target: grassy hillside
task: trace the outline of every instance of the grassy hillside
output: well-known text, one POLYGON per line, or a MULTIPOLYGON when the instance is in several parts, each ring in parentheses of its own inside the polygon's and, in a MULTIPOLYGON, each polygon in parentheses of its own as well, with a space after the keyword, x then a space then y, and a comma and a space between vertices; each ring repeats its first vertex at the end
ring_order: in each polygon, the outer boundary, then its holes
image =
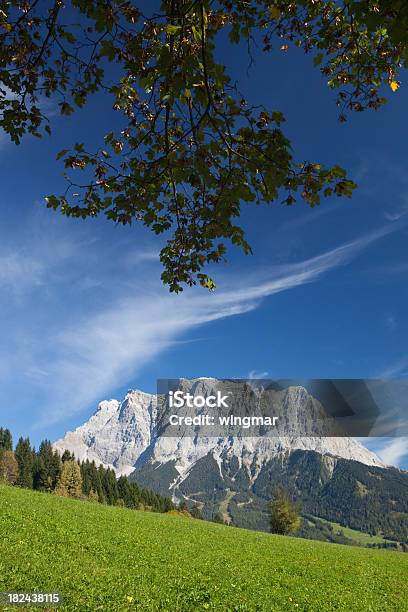
POLYGON ((378 535, 371 535, 367 533, 357 530, 342 526, 341 524, 333 522, 318 518, 318 520, 331 525, 336 532, 342 532, 347 537, 353 540, 359 544, 363 546, 370 544, 380 544, 390 542, 388 543, 392 542, 378 535))
MULTIPOLYGON (((346 526, 358 531, 377 534, 389 540, 408 543, 408 472, 392 468, 385 469, 339 458, 335 458, 312 451, 297 450, 287 454, 273 456, 255 473, 241 468, 237 457, 227 453, 221 456, 219 465, 211 452, 197 461, 192 467, 187 476, 174 490, 180 499, 185 498, 200 504, 204 517, 209 518, 219 513, 231 519, 234 525, 247 528, 269 531, 269 504, 274 486, 282 485, 292 499, 300 501, 303 515, 320 516, 328 521, 346 526)), ((177 480, 178 475, 173 462, 162 464, 147 461, 131 475, 130 479, 163 495, 168 495, 170 484, 177 480)))
POLYGON ((209 610, 238 612, 307 611, 408 611, 408 554, 328 544, 243 530, 181 517, 141 512, 65 499, 50 495, 0 486, 0 590, 60 591, 65 599, 64 610, 97 611, 135 610, 172 612, 209 610))

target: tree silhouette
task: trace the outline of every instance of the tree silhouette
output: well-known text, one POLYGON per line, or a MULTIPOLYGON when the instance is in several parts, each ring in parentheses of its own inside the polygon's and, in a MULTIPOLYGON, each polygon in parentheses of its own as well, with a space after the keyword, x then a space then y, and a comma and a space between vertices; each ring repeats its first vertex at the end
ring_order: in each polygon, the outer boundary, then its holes
POLYGON ((198 282, 212 290, 214 283, 203 270, 205 265, 225 259, 226 243, 233 243, 249 254, 252 250, 238 221, 243 204, 281 202, 291 206, 299 198, 311 206, 319 204, 322 196, 350 196, 355 185, 338 166, 326 167, 317 161, 296 160, 283 130, 284 114, 279 110, 254 105, 242 95, 216 54, 219 39, 247 44, 252 61, 254 51, 284 53, 289 46, 298 47, 310 55, 331 89, 336 90, 341 122, 346 120, 347 112, 378 108, 386 101, 381 88, 385 84, 394 93, 399 87, 398 73, 408 60, 408 13, 405 0, 244 0, 162 0, 160 11, 145 14, 137 1, 107 0, 56 0, 46 3, 35 0, 11 0, 0 5, 0 125, 17 145, 26 132, 39 136, 52 130, 42 99, 56 99, 60 113, 67 116, 85 105, 91 93, 104 91, 109 103, 122 117, 120 129, 101 135, 101 146, 95 151, 88 150, 84 143, 71 144, 58 155, 66 167, 67 188, 61 196, 47 196, 47 205, 65 215, 82 218, 104 215, 115 223, 128 224, 138 222, 167 238, 159 256, 164 268, 162 279, 173 292, 198 282))

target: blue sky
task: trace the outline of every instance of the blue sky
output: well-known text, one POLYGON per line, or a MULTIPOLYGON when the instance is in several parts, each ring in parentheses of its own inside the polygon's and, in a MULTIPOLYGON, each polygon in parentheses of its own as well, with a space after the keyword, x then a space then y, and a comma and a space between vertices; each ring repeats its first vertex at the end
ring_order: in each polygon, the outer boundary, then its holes
MULTIPOLYGON (((85 222, 65 219, 44 207, 43 196, 64 191, 64 182, 55 155, 62 148, 79 141, 96 146, 113 119, 109 101, 97 95, 88 108, 68 118, 54 117, 54 135, 41 141, 29 138, 18 148, 0 134, 0 152, 2 172, 0 242, 0 425, 11 427, 15 437, 28 434, 35 444, 45 437, 55 439, 88 418, 102 398, 120 397, 130 387, 154 392, 156 379, 201 376, 232 377, 262 376, 291 378, 404 376, 408 374, 408 254, 407 249, 408 221, 407 122, 408 89, 403 85, 395 95, 389 90, 389 104, 378 112, 351 116, 346 124, 338 124, 334 97, 308 59, 299 50, 260 57, 248 73, 245 50, 224 45, 219 52, 247 98, 287 115, 284 127, 298 159, 343 165, 360 186, 351 200, 329 199, 313 210, 300 203, 288 209, 278 203, 263 207, 246 206, 241 219, 255 254, 248 258, 231 248, 228 263, 213 270, 219 287, 213 295, 202 289, 187 290, 181 296, 170 296, 161 283, 157 254, 161 243, 144 228, 118 228, 100 219, 85 222)), ((366 441, 389 462, 408 468, 406 440, 366 441)))

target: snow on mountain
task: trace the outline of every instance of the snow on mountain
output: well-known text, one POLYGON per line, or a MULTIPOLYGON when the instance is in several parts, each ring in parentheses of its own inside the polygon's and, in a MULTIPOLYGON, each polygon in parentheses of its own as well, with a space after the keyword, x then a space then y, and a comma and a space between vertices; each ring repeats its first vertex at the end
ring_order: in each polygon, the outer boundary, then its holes
MULTIPOLYGON (((370 466, 385 467, 378 457, 354 438, 299 436, 296 430, 290 431, 291 435, 276 437, 246 437, 240 434, 226 437, 207 437, 200 435, 193 437, 165 437, 157 435, 157 396, 137 390, 130 390, 121 402, 116 400, 102 401, 94 414, 87 422, 54 443, 54 447, 62 453, 66 448, 81 460, 87 459, 114 469, 118 475, 129 475, 134 469, 147 461, 158 466, 171 461, 179 475, 177 485, 184 480, 196 462, 210 453, 221 467, 221 456, 237 457, 240 467, 252 468, 253 477, 271 457, 297 450, 311 450, 321 454, 357 461, 370 466)), ((323 410, 321 404, 302 387, 298 386, 276 391, 273 400, 286 407, 297 418, 291 422, 299 422, 303 433, 308 431, 308 421, 323 410)), ((215 379, 201 378, 191 382, 180 381, 182 385, 199 385, 203 395, 210 393, 215 379)))
POLYGON ((56 441, 53 446, 61 453, 65 450, 69 450, 80 460, 88 459, 104 466, 113 468, 118 475, 129 474, 133 471, 135 463, 141 454, 152 442, 157 415, 156 396, 136 390, 130 390, 122 401, 112 400, 100 402, 96 411, 90 419, 72 432, 67 432, 64 437, 56 441))

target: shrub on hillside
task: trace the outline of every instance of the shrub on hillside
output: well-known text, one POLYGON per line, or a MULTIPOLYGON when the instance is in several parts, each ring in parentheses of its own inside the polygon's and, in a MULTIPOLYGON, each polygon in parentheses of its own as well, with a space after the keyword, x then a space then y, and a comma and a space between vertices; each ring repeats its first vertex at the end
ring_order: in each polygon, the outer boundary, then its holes
POLYGON ((80 467, 75 460, 64 461, 62 468, 61 475, 56 487, 55 492, 56 494, 64 497, 81 498, 82 496, 82 479, 80 467))
POLYGON ((274 491, 273 499, 271 503, 271 511, 270 524, 271 532, 284 535, 298 530, 301 524, 299 509, 292 501, 282 487, 276 487, 274 491))
POLYGON ((18 478, 18 464, 13 452, 10 450, 3 450, 0 455, 0 482, 11 484, 15 484, 18 478))

